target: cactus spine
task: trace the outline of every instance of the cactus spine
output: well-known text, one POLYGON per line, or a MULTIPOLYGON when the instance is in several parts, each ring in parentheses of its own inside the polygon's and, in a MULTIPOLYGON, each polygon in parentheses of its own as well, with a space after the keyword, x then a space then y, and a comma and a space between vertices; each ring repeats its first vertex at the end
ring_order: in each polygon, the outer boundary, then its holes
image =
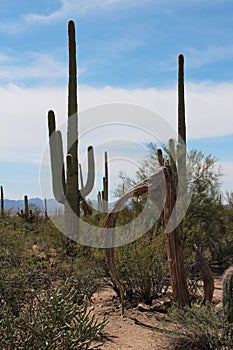
POLYGON ((50 142, 50 153, 52 174, 53 190, 54 196, 57 201, 65 205, 65 219, 66 233, 73 235, 78 233, 78 218, 80 215, 80 203, 82 199, 90 193, 94 185, 95 172, 94 171, 94 155, 92 146, 88 146, 88 174, 86 184, 80 190, 79 185, 78 167, 79 163, 78 158, 78 114, 77 91, 77 75, 76 52, 75 26, 73 21, 69 21, 68 26, 69 50, 69 72, 68 95, 68 116, 67 139, 66 171, 66 175, 65 175, 63 159, 63 145, 61 132, 56 130, 55 115, 53 111, 48 111, 48 122, 50 142))
POLYGON ((233 324, 233 265, 229 267, 224 274, 223 279, 223 302, 224 312, 226 319, 228 322, 233 324))
POLYGON ((5 213, 4 208, 4 193, 3 186, 1 186, 1 216, 3 217, 5 213))

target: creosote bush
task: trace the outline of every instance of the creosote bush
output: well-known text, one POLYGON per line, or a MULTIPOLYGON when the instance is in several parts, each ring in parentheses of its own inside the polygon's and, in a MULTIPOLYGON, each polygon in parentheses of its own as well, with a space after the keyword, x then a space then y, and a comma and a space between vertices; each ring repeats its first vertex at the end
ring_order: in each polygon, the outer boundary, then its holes
POLYGON ((117 270, 126 295, 126 298, 129 303, 133 305, 139 302, 144 302, 151 305, 152 300, 158 297, 158 296, 167 286, 169 284, 168 271, 164 246, 165 244, 164 237, 155 235, 145 234, 143 237, 127 245, 116 249, 116 260, 117 270))
POLYGON ((86 303, 77 304, 78 292, 75 288, 70 287, 70 282, 66 281, 64 284, 47 290, 40 295, 36 294, 34 300, 22 309, 18 317, 14 316, 10 309, 5 305, 0 306, 0 345, 1 349, 38 349, 59 350, 72 349, 85 350, 90 349, 90 344, 101 333, 107 322, 107 320, 98 321, 86 303))

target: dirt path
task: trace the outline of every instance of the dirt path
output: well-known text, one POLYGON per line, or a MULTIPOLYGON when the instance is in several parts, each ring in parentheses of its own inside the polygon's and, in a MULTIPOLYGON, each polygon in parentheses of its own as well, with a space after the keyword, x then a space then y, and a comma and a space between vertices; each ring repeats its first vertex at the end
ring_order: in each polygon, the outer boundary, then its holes
POLYGON ((107 340, 105 343, 97 348, 103 350, 117 350, 121 349, 124 350, 131 349, 135 350, 162 349, 166 344, 165 336, 159 332, 163 330, 162 320, 166 321, 166 316, 163 314, 159 314, 151 312, 140 312, 135 309, 126 310, 125 317, 121 317, 120 310, 114 307, 113 299, 116 294, 108 287, 104 287, 101 291, 96 293, 93 298, 93 302, 95 306, 95 313, 99 317, 103 317, 105 314, 109 321, 105 329, 107 340))
MULTIPOLYGON (((141 312, 135 309, 126 310, 124 319, 121 317, 120 310, 114 304, 114 298, 115 294, 110 287, 104 286, 93 296, 93 304, 95 308, 95 313, 99 319, 105 316, 108 318, 108 323, 105 330, 106 339, 97 345, 96 349, 101 350, 126 350, 130 349, 137 350, 160 350, 168 348, 168 340, 166 334, 166 330, 168 330, 171 325, 166 314, 155 312, 141 312)), ((221 301, 222 297, 222 277, 216 277, 215 281, 214 302, 217 303, 221 301)))

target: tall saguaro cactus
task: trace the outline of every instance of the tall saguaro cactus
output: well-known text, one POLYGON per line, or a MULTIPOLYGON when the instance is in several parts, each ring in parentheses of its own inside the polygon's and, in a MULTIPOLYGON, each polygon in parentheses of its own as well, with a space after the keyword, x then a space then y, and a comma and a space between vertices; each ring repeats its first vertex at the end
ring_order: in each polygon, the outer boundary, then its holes
MULTIPOLYGON (((171 140, 169 140, 169 148, 170 158, 166 167, 166 196, 164 205, 163 216, 163 225, 166 231, 172 222, 173 227, 171 232, 166 232, 166 244, 167 249, 168 263, 170 272, 170 276, 171 284, 173 295, 173 300, 178 307, 189 305, 189 299, 186 274, 184 266, 184 262, 182 244, 180 238, 180 230, 177 221, 176 203, 177 201, 177 165, 175 161, 175 153, 174 142, 171 140)), ((158 160, 160 165, 164 164, 164 160, 162 150, 158 148, 158 160)))
POLYGON ((65 226, 66 234, 71 235, 77 235, 78 231, 78 218, 80 215, 80 203, 83 197, 87 196, 91 191, 94 185, 95 172, 94 169, 94 154, 92 145, 88 147, 88 171, 87 180, 85 186, 80 189, 79 182, 79 173, 78 168, 79 164, 78 153, 78 113, 77 90, 77 74, 76 51, 75 26, 73 21, 69 21, 68 26, 69 52, 69 71, 68 94, 68 116, 67 139, 66 172, 66 175, 64 169, 65 167, 63 158, 63 145, 61 132, 56 129, 55 116, 54 112, 50 110, 48 113, 48 122, 50 142, 50 152, 52 175, 53 188, 54 196, 59 203, 65 204, 65 226))
POLYGON ((44 211, 46 221, 48 218, 48 211, 47 204, 47 200, 48 199, 44 198, 44 211))
MULTIPOLYGON (((184 266, 184 262, 182 244, 180 238, 180 230, 177 219, 178 210, 182 209, 182 204, 185 199, 186 189, 186 134, 185 111, 184 88, 184 57, 181 53, 178 57, 178 145, 175 153, 175 146, 173 141, 169 139, 169 148, 170 158, 169 162, 170 166, 170 174, 169 181, 167 181, 167 191, 164 209, 164 226, 166 230, 172 221, 174 227, 171 232, 166 232, 166 239, 167 251, 171 280, 171 284, 173 292, 173 299, 177 306, 182 307, 189 304, 189 299, 186 275, 184 266), (182 198, 177 199, 178 192, 178 188, 182 198), (178 200, 180 205, 176 205, 178 200)), ((158 153, 158 157, 160 164, 162 155, 161 149, 158 153)))
POLYGON ((183 54, 179 54, 178 59, 178 142, 180 142, 180 138, 185 145, 186 143, 186 131, 185 114, 185 110, 184 91, 184 58, 183 54))
MULTIPOLYGON (((158 161, 160 165, 159 171, 136 185, 130 190, 125 193, 114 205, 108 213, 103 223, 103 228, 114 228, 115 226, 119 210, 124 203, 130 198, 138 196, 148 192, 152 192, 156 191, 157 199, 160 205, 164 204, 162 213, 163 225, 166 232, 166 240, 167 252, 171 283, 173 295, 173 300, 178 307, 182 307, 190 304, 188 291, 186 274, 184 264, 183 250, 180 235, 180 229, 178 225, 177 214, 177 209, 178 195, 181 191, 181 201, 185 200, 186 182, 186 134, 185 119, 184 96, 184 75, 183 71, 184 61, 183 55, 179 55, 178 62, 179 66, 178 71, 178 144, 175 150, 175 145, 173 140, 169 140, 169 144, 168 151, 170 156, 168 161, 165 161, 162 150, 158 148, 158 161), (159 190, 164 187, 164 177, 166 182, 165 204, 164 202, 163 191, 159 190)), ((114 253, 114 235, 107 234, 106 243, 107 243, 106 254, 108 264, 111 276, 114 280, 119 290, 121 299, 122 311, 122 315, 124 312, 124 291, 116 269, 114 253)))
POLYGON ((24 199, 25 214, 25 221, 28 221, 29 215, 29 207, 28 196, 26 195, 25 194, 24 199))
POLYGON ((5 212, 4 209, 4 193, 3 186, 1 186, 1 216, 3 217, 5 212))
POLYGON ((177 165, 179 173, 179 180, 180 192, 185 193, 187 189, 186 178, 186 132, 185 109, 185 105, 184 82, 184 58, 183 54, 179 54, 178 59, 178 141, 179 145, 177 149, 177 155, 178 153, 177 161, 177 165))

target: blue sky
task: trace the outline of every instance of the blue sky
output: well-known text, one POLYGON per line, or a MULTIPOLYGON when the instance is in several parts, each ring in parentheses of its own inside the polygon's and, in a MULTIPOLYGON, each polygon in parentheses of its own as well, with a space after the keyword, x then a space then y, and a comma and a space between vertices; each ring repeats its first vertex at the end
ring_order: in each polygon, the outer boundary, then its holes
MULTIPOLYGON (((186 105, 189 148, 195 147, 216 156, 223 169, 223 190, 233 190, 233 168, 232 151, 233 141, 232 112, 233 90, 233 2, 229 0, 135 0, 20 0, 0 0, 0 90, 1 128, 0 183, 4 185, 7 198, 18 198, 27 193, 31 197, 40 196, 40 170, 41 160, 48 141, 46 114, 48 109, 55 108, 59 124, 64 122, 66 114, 67 54, 67 23, 70 18, 75 20, 77 33, 79 81, 79 97, 80 111, 103 103, 120 102, 137 104, 158 112, 176 129, 177 99, 176 95, 177 75, 177 55, 182 52, 185 58, 186 105)), ((142 157, 143 152, 134 152, 132 147, 126 147, 128 152, 121 157, 135 160, 134 168, 129 167, 128 171, 134 173, 137 157, 142 157)), ((125 170, 125 163, 116 162, 116 166, 111 170, 115 184, 117 170, 125 170)), ((87 127, 81 113, 80 117, 81 131, 87 127)), ((102 155, 97 155, 97 168, 101 169, 102 155)), ((92 135, 92 140, 85 140, 96 146, 92 135)), ((109 118, 111 122, 116 122, 116 117, 109 118)), ((114 129, 109 135, 114 138, 114 129)))

